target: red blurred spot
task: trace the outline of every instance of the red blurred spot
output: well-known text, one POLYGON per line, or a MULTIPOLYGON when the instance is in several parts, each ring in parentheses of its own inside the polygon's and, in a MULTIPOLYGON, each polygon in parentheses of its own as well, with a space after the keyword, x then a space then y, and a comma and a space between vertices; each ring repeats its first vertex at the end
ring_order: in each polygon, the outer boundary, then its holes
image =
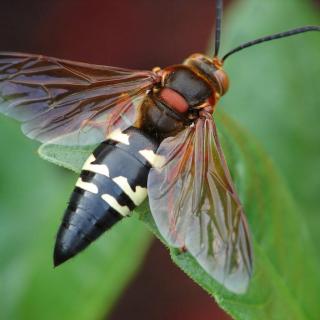
POLYGON ((135 279, 122 295, 118 304, 113 311, 106 319, 111 320, 121 320, 125 319, 136 320, 143 320, 147 319, 158 320, 211 320, 215 319, 224 320, 232 320, 229 316, 221 310, 212 297, 195 283, 176 266, 172 262, 168 251, 160 242, 159 240, 155 240, 149 252, 145 262, 135 279))

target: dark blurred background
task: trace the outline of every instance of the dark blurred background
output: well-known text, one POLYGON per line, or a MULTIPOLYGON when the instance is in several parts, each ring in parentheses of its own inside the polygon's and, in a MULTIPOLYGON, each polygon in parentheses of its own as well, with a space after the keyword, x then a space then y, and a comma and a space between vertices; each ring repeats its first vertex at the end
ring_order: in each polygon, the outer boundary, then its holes
POLYGON ((75 60, 82 60, 98 64, 116 65, 134 68, 151 68, 156 64, 167 65, 171 63, 179 62, 191 53, 205 50, 211 32, 214 24, 214 2, 209 0, 195 1, 197 0, 155 1, 139 0, 134 2, 126 0, 120 1, 107 1, 97 0, 89 1, 79 0, 57 1, 42 1, 38 0, 24 1, 1 1, 1 19, 0 24, 1 46, 10 50, 38 52, 75 60))

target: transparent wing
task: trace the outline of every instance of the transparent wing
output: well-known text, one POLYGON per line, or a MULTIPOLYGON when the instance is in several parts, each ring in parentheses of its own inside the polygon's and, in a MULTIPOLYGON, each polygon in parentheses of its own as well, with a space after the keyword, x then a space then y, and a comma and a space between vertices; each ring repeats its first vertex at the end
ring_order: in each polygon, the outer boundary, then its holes
POLYGON ((252 272, 252 250, 249 232, 243 210, 234 188, 218 139, 215 125, 210 115, 206 115, 206 118, 200 118, 193 127, 188 128, 176 136, 165 139, 161 144, 157 153, 166 158, 166 163, 160 168, 152 168, 148 177, 148 191, 151 210, 156 223, 162 236, 172 247, 185 248, 212 277, 222 284, 232 292, 241 293, 245 292, 252 272))
POLYGON ((123 129, 129 127, 135 120, 137 110, 141 101, 152 87, 159 80, 156 74, 150 71, 136 71, 119 68, 86 64, 37 55, 0 52, 0 112, 23 122, 22 127, 24 133, 31 138, 44 142, 53 141, 59 144, 87 144, 96 143, 104 140, 108 132, 115 126, 123 129))

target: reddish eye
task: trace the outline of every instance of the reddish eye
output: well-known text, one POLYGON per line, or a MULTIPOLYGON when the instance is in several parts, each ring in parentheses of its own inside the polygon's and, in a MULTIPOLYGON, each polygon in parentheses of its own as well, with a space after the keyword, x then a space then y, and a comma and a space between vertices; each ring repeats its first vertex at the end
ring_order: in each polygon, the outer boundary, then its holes
POLYGON ((175 91, 169 88, 165 88, 161 90, 160 95, 161 99, 165 102, 172 108, 176 111, 180 113, 185 113, 188 109, 189 107, 187 102, 184 97, 175 91))

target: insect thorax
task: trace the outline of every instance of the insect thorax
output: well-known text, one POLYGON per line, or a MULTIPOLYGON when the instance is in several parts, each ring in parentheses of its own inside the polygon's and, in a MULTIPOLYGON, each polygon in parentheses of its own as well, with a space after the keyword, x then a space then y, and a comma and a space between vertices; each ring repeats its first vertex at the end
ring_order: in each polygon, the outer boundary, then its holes
POLYGON ((176 135, 178 132, 182 131, 189 122, 187 118, 183 115, 178 113, 173 110, 164 102, 157 96, 152 92, 145 98, 141 106, 141 110, 140 117, 136 126, 142 129, 158 139, 161 140, 167 137, 176 135))
POLYGON ((216 102, 217 83, 213 81, 215 68, 208 66, 197 58, 195 59, 191 57, 183 64, 170 66, 162 70, 162 80, 160 84, 156 85, 143 102, 141 108, 140 118, 138 122, 138 127, 142 128, 161 139, 175 135, 188 125, 197 120, 201 109, 208 105, 214 106, 216 102))

